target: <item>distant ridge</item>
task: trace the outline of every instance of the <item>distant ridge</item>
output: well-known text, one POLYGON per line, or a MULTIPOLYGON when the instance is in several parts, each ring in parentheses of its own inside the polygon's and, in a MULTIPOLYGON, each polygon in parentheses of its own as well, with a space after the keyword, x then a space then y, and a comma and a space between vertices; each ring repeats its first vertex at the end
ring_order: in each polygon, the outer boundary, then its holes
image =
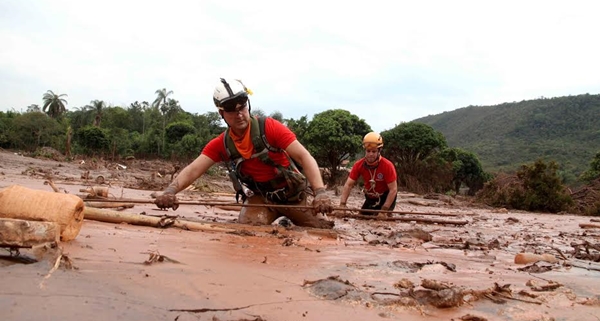
POLYGON ((567 182, 573 182, 586 169, 594 156, 600 149, 600 95, 583 94, 583 95, 536 99, 490 106, 470 106, 452 111, 420 118, 412 121, 426 124, 445 135, 449 147, 457 147, 476 153, 487 172, 503 171, 508 172, 518 169, 520 165, 533 162, 538 158, 557 161, 567 182))

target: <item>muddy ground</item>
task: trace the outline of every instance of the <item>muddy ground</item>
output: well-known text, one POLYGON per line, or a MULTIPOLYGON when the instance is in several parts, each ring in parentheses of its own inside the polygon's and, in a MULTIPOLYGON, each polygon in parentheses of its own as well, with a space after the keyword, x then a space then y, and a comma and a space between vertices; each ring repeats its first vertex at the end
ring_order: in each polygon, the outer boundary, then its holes
MULTIPOLYGON (((182 219, 209 222, 228 231, 191 231, 174 228, 159 228, 86 220, 77 238, 56 248, 22 249, 19 258, 0 248, 2 284, 0 288, 0 320, 264 320, 273 321, 296 320, 600 320, 600 229, 579 227, 581 223, 599 224, 590 217, 519 212, 488 208, 463 199, 434 195, 400 193, 396 210, 419 214, 395 214, 396 220, 368 220, 352 217, 330 217, 336 224, 333 231, 282 226, 252 227, 236 223, 237 211, 224 207, 183 205, 176 211, 160 211, 151 204, 138 204, 122 211, 150 215, 177 215, 182 219), (514 264, 515 255, 521 252, 552 254, 556 262, 514 264), (52 271, 59 253, 63 254, 59 268, 52 271), (421 219, 438 219, 440 223, 432 224, 421 219), (22 262, 27 258, 38 262, 22 262)), ((119 163, 89 160, 60 161, 30 158, 10 151, 0 151, 0 189, 15 184, 35 189, 52 191, 43 181, 51 180, 61 192, 85 196, 80 190, 97 185, 107 187, 111 197, 152 200, 151 193, 162 189, 170 180, 175 165, 164 162, 131 160, 119 163)), ((181 193, 180 199, 190 201, 233 201, 232 191, 223 175, 215 171, 214 176, 198 181, 193 189, 181 193)), ((363 199, 356 189, 348 202, 350 207, 360 207, 363 199)), ((332 189, 330 194, 337 204, 339 198, 332 189)))

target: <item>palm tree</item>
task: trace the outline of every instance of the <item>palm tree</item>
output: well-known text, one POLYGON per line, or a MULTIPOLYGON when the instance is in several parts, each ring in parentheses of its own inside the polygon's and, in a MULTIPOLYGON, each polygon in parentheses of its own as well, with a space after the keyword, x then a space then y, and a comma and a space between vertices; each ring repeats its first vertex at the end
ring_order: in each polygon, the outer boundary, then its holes
POLYGON ((94 100, 89 103, 92 104, 85 107, 89 110, 95 110, 94 123, 92 124, 96 127, 99 127, 101 122, 102 115, 102 111, 105 107, 105 105, 104 101, 100 100, 94 100))
POLYGON ((48 90, 43 96, 44 105, 42 110, 48 114, 52 118, 56 118, 63 114, 66 110, 65 106, 67 102, 64 98, 60 98, 68 95, 64 94, 56 95, 52 90, 48 90))
POLYGON ((153 103, 152 106, 158 108, 159 108, 163 115, 163 123, 162 144, 163 149, 165 145, 165 134, 166 122, 167 102, 167 97, 171 94, 173 94, 173 91, 167 91, 166 88, 162 88, 164 89, 160 89, 156 90, 157 97, 153 103))
POLYGON ((162 88, 164 89, 160 89, 156 90, 157 97, 153 103, 152 106, 156 107, 160 107, 161 105, 165 105, 167 101, 167 97, 172 94, 173 94, 173 91, 167 91, 166 88, 162 88))
POLYGON ((67 129, 66 136, 65 155, 66 157, 70 158, 71 156, 71 149, 72 131, 72 127, 69 125, 67 129))

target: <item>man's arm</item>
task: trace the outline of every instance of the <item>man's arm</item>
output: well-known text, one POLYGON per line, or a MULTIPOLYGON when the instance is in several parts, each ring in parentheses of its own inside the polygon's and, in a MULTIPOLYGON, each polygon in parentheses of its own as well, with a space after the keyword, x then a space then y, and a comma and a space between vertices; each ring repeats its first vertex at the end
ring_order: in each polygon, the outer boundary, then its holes
POLYGON ((345 206, 351 190, 355 185, 356 181, 350 178, 347 178, 347 180, 344 185, 343 190, 340 197, 340 206, 345 206))
POLYGON ((308 180, 314 192, 315 191, 325 188, 318 166, 317 162, 304 146, 297 140, 295 140, 286 148, 286 152, 296 161, 303 167, 304 173, 308 180))
POLYGON ((207 156, 203 154, 201 154, 190 164, 183 169, 179 174, 164 191, 164 193, 168 193, 175 194, 184 189, 192 183, 198 178, 202 176, 215 162, 207 156))
POLYGON ((384 203, 382 206, 382 210, 389 210, 393 202, 397 195, 397 181, 394 180, 393 182, 387 184, 387 185, 389 189, 389 194, 388 194, 384 203))

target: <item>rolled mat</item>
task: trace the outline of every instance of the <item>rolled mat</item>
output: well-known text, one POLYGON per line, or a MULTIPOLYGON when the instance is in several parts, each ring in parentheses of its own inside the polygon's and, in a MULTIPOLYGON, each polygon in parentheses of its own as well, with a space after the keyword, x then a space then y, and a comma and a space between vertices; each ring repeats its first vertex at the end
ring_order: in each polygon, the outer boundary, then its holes
POLYGON ((82 199, 74 195, 31 189, 17 185, 12 185, 0 191, 0 217, 27 220, 53 222, 57 223, 60 227, 60 237, 61 241, 69 241, 76 238, 82 226, 84 217, 84 204, 82 199))

